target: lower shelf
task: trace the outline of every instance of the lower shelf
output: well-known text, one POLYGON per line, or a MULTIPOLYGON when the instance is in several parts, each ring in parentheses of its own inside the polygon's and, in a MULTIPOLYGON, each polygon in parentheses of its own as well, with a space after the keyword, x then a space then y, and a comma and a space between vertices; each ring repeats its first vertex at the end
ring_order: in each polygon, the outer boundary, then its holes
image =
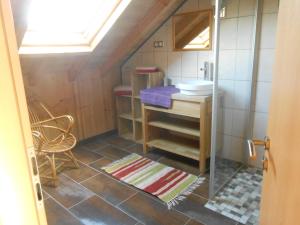
POLYGON ((153 147, 157 148, 173 153, 189 158, 196 160, 199 160, 199 148, 195 145, 191 143, 187 142, 181 141, 181 139, 175 140, 177 139, 165 138, 159 138, 150 141, 146 143, 149 147, 153 147))
POLYGON ((125 139, 129 140, 133 140, 133 133, 129 132, 127 133, 126 133, 119 135, 125 139))

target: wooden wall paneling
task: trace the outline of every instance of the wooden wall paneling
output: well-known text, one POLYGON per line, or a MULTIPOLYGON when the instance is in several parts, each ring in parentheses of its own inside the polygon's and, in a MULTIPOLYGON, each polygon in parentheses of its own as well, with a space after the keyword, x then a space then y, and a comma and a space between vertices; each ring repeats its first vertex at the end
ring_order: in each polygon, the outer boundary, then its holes
MULTIPOLYGON (((136 48, 148 35, 152 31, 184 0, 165 1, 159 0, 151 0, 141 3, 141 0, 133 0, 108 34, 92 53, 80 54, 66 54, 22 56, 21 61, 22 69, 27 97, 34 97, 48 105, 51 110, 56 114, 69 114, 73 116, 75 120, 74 133, 79 139, 84 139, 116 128, 115 109, 115 103, 113 93, 113 87, 120 84, 120 62, 136 48)), ((26 29, 26 11, 29 5, 29 0, 12 0, 15 26, 19 45, 26 29)))

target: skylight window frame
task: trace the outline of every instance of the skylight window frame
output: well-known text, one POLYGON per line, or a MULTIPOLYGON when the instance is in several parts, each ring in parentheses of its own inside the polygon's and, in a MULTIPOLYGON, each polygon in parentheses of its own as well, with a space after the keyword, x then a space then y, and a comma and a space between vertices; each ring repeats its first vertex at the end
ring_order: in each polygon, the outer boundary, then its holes
MULTIPOLYGON (((94 49, 100 42, 108 32, 113 25, 131 2, 131 0, 117 0, 116 4, 113 7, 109 14, 101 24, 96 23, 92 26, 87 28, 85 31, 79 32, 68 32, 69 34, 73 33, 77 35, 81 36, 81 40, 77 42, 73 40, 73 43, 70 44, 66 43, 62 43, 34 44, 24 44, 24 38, 21 45, 19 50, 19 54, 40 54, 63 53, 77 53, 92 52, 94 49)), ((34 33, 34 31, 27 30, 24 36, 29 32, 34 33)))

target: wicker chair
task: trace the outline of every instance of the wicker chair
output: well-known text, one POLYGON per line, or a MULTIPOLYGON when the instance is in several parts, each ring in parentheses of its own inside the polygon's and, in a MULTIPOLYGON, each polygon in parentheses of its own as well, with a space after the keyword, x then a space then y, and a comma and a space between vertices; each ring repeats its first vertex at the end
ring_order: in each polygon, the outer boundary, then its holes
POLYGON ((75 137, 71 132, 71 129, 74 123, 73 117, 69 115, 55 116, 47 109, 45 105, 39 102, 30 102, 29 105, 29 111, 31 126, 35 149, 38 161, 39 170, 41 178, 48 179, 46 180, 50 181, 51 186, 57 186, 57 171, 64 165, 66 165, 66 162, 70 162, 77 168, 79 168, 79 165, 74 155, 73 156, 72 150, 75 146, 77 141, 75 137), (39 117, 43 114, 43 118, 39 117))

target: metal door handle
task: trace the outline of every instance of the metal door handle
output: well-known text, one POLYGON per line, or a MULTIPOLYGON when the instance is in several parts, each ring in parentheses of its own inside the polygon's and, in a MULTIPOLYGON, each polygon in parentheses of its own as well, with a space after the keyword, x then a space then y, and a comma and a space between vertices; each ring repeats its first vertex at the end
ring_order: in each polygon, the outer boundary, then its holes
POLYGON ((265 140, 259 140, 255 139, 251 140, 250 138, 247 142, 248 142, 248 146, 249 150, 250 159, 255 160, 257 155, 256 150, 256 146, 264 146, 265 151, 270 149, 270 138, 266 136, 264 139, 265 140))

